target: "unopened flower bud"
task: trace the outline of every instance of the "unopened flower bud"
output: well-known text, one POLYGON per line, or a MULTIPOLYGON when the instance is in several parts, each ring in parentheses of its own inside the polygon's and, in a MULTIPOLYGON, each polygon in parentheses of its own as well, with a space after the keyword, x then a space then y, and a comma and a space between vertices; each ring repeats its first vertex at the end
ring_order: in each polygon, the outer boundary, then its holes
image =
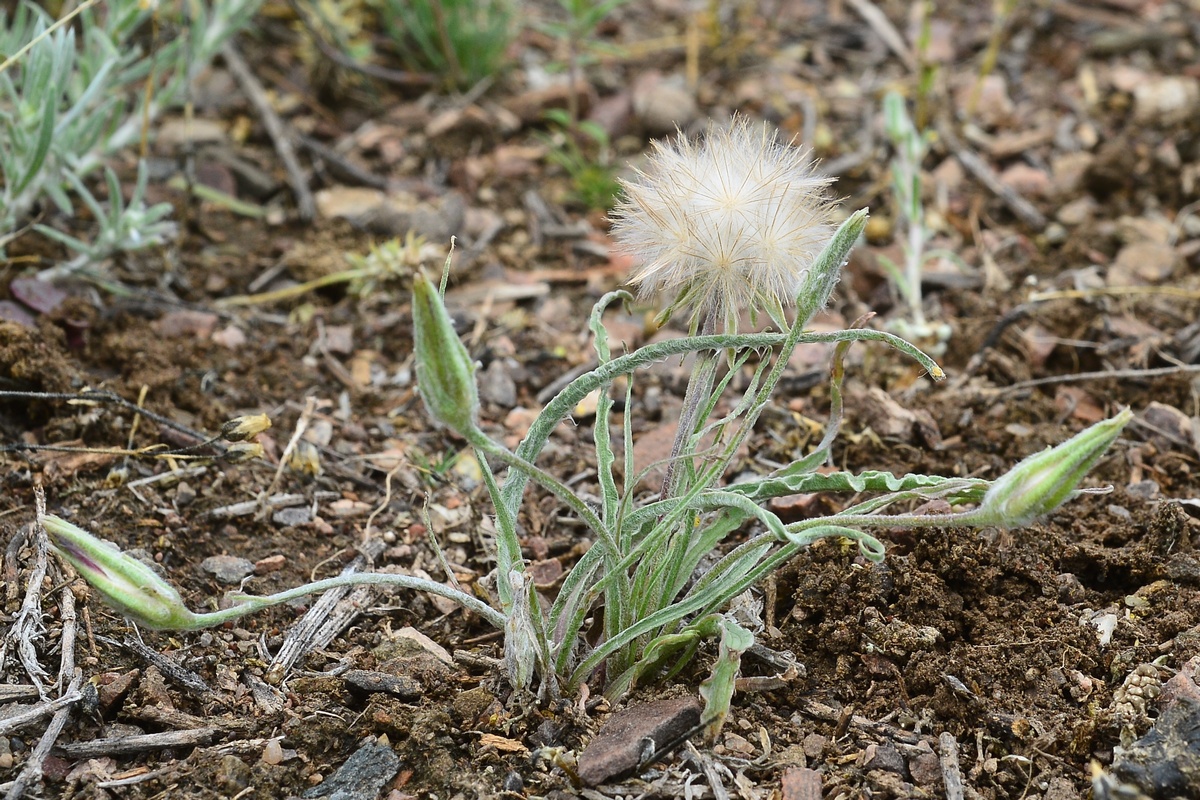
POLYGON ((105 599, 107 603, 134 622, 147 628, 165 630, 193 628, 195 616, 184 604, 178 592, 144 563, 126 554, 114 545, 99 539, 79 527, 56 516, 47 515, 40 518, 41 525, 47 532, 51 546, 59 556, 72 565, 79 575, 105 599))
POLYGON ((1026 458, 997 480, 986 493, 977 512, 978 524, 1011 527, 1025 526, 1038 517, 1051 512, 1072 496, 1081 480, 1113 443, 1132 417, 1132 412, 1126 407, 1113 418, 1096 423, 1065 442, 1026 458))
POLYGON ((414 276, 413 295, 414 350, 418 387, 429 414, 439 422, 464 435, 477 428, 479 401, 474 376, 474 367, 467 350, 456 333, 438 290, 418 271, 414 276))
POLYGON ((221 428, 221 438, 229 442, 240 442, 252 439, 260 433, 271 427, 271 419, 265 414, 256 414, 236 417, 224 423, 221 428))
POLYGON ((263 446, 257 442, 235 442, 228 447, 223 456, 224 460, 229 463, 240 463, 264 457, 265 452, 263 446))

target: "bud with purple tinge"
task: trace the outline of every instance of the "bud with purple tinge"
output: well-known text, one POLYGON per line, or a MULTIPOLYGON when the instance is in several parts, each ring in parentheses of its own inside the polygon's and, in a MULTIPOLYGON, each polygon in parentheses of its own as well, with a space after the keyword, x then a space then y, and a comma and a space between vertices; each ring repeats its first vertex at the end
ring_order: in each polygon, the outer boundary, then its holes
POLYGON ((180 630, 198 627, 197 616, 186 607, 177 591, 159 576, 147 565, 123 552, 114 545, 99 539, 75 525, 54 515, 45 515, 40 518, 41 525, 47 532, 52 549, 75 568, 79 575, 112 606, 134 622, 148 628, 162 630, 180 630))

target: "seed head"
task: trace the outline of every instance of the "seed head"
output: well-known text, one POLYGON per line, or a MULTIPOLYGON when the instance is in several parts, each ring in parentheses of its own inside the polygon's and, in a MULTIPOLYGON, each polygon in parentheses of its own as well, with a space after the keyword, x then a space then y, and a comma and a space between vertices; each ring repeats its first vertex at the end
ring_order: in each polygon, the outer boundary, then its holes
POLYGON ((807 152, 778 142, 771 128, 738 118, 726 129, 711 128, 701 143, 681 139, 671 144, 656 142, 647 169, 623 184, 627 196, 615 209, 614 235, 621 247, 642 261, 629 280, 645 295, 665 294, 674 297, 663 318, 683 307, 691 310, 693 327, 701 319, 725 320, 726 330, 734 330, 740 310, 765 311, 783 328, 783 307, 794 303, 802 293, 830 292, 837 277, 813 275, 812 264, 832 236, 831 207, 823 192, 831 180, 815 173, 807 152))

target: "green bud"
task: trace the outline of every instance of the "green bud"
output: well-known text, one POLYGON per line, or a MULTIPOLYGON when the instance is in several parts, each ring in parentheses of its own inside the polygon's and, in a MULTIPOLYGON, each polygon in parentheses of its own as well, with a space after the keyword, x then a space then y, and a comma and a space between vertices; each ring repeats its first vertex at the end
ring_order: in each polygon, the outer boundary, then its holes
POLYGON ((1125 408, 1113 418, 1096 423, 1060 445, 1029 456, 992 484, 984 497, 978 510, 978 524, 1011 527, 1025 526, 1038 517, 1051 512, 1075 494, 1077 485, 1117 438, 1133 415, 1129 408, 1125 408))
POLYGON ((418 271, 414 276, 413 301, 414 348, 418 387, 429 414, 436 420, 465 436, 477 429, 479 402, 474 376, 474 366, 465 347, 456 333, 438 290, 418 271))
POLYGON ((178 592, 161 578, 147 565, 123 552, 113 544, 101 540, 73 524, 53 515, 40 517, 40 523, 48 534, 50 545, 61 558, 72 565, 82 578, 103 597, 108 604, 139 625, 152 629, 175 630, 195 627, 196 617, 184 604, 178 592))

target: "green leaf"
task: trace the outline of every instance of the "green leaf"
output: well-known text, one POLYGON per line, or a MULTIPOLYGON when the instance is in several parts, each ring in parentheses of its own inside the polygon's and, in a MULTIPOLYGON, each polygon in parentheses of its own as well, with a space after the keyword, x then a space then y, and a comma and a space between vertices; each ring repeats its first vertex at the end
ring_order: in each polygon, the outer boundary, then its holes
POLYGON ((741 655, 754 644, 754 635, 727 617, 721 617, 718 623, 721 635, 718 654, 710 676, 702 682, 699 691, 705 702, 705 736, 708 741, 714 741, 728 716, 740 666, 741 655))
MULTIPOLYGON (((792 494, 823 492, 859 492, 870 491, 893 492, 923 489, 936 490, 951 482, 960 480, 928 475, 908 474, 898 476, 886 471, 868 471, 858 474, 843 472, 824 474, 812 472, 806 458, 761 479, 739 483, 726 487, 726 492, 742 495, 751 500, 760 501, 792 494)), ((981 498, 989 485, 988 481, 980 479, 972 482, 972 486, 953 499, 957 502, 972 502, 981 498)))

